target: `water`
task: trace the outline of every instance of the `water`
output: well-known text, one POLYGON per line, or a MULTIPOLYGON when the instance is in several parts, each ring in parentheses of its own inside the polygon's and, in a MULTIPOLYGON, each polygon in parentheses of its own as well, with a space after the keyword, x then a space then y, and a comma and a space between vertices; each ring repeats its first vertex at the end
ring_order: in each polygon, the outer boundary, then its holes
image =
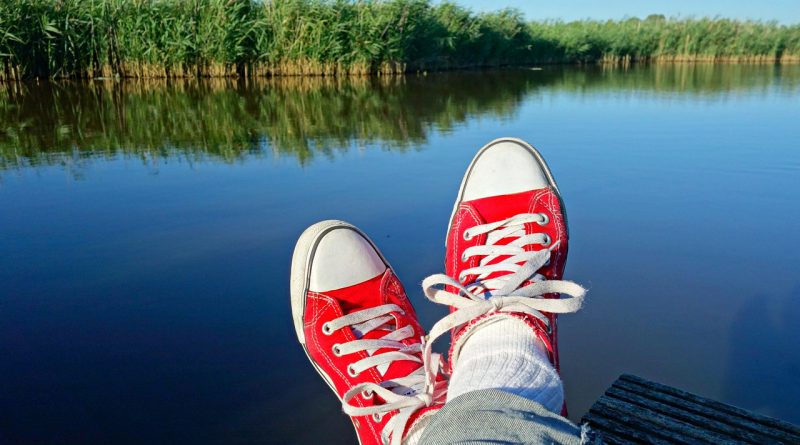
POLYGON ((620 373, 628 372, 791 421, 800 422, 800 232, 800 100, 800 66, 695 66, 644 67, 629 70, 553 69, 434 75, 381 80, 323 81, 316 79, 248 82, 102 83, 4 86, 0 91, 0 378, 0 443, 355 443, 352 428, 296 343, 290 317, 288 286, 289 260, 295 239, 306 226, 326 217, 350 220, 371 235, 395 267, 427 327, 444 313, 425 301, 418 284, 426 275, 443 270, 443 244, 448 216, 463 172, 478 147, 500 135, 523 137, 538 147, 551 165, 569 209, 572 239, 567 276, 590 287, 589 302, 581 313, 560 318, 562 366, 571 413, 578 419, 620 373))

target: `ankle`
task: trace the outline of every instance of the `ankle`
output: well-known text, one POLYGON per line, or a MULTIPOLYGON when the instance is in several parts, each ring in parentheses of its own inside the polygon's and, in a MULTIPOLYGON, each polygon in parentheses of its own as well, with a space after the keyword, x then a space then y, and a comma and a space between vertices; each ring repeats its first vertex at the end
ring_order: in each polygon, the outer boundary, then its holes
POLYGON ((563 386, 556 370, 550 361, 547 348, 537 335, 536 331, 523 321, 512 317, 497 317, 484 324, 469 328, 476 330, 467 333, 459 345, 459 355, 454 365, 448 393, 448 401, 464 393, 482 389, 498 389, 513 393, 537 402, 556 413, 560 412, 563 404, 563 386))

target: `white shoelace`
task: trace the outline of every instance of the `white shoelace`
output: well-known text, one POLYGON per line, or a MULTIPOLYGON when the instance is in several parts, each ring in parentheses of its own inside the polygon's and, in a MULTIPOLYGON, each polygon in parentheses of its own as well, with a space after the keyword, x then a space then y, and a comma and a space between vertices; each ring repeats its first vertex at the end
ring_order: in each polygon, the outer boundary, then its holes
MULTIPOLYGON (((497 222, 475 226, 462 233, 466 241, 480 234, 488 234, 485 244, 466 248, 461 259, 465 261, 474 256, 482 256, 478 266, 463 270, 458 281, 444 274, 432 275, 423 280, 422 287, 427 298, 433 302, 454 307, 455 311, 444 317, 431 328, 423 349, 424 363, 430 363, 433 342, 443 334, 480 316, 494 312, 520 312, 533 315, 542 321, 550 331, 550 320, 540 312, 569 313, 578 311, 582 305, 586 290, 575 282, 560 280, 548 280, 537 272, 549 262, 552 250, 558 246, 559 241, 547 248, 536 251, 525 251, 525 246, 536 244, 547 246, 551 243, 550 237, 543 233, 526 234, 524 224, 535 222, 543 226, 549 222, 546 214, 520 214, 497 222), (542 296, 555 293, 569 295, 569 298, 547 299, 542 296), (465 285, 459 282, 472 275, 477 277, 465 285), (509 238, 516 238, 507 244, 497 245, 498 241, 509 238), (449 292, 444 289, 448 285, 458 289, 458 293, 449 292), (488 278, 493 272, 509 272, 493 278, 488 278), (488 264, 502 256, 508 257, 494 264, 488 264)), ((436 369, 426 366, 426 386, 435 383, 436 369)))
MULTIPOLYGON (((379 384, 368 382, 355 385, 344 394, 342 404, 344 412, 351 416, 372 416, 377 422, 386 414, 394 410, 400 411, 387 422, 381 433, 382 442, 387 445, 391 436, 391 445, 400 445, 407 422, 416 411, 431 404, 433 400, 433 392, 426 392, 426 372, 419 355, 423 349, 421 343, 406 345, 401 341, 414 336, 414 328, 409 325, 397 330, 391 312, 405 313, 403 309, 395 304, 388 304, 347 314, 323 325, 323 332, 329 334, 339 329, 349 326, 360 339, 341 344, 334 345, 333 353, 338 356, 367 351, 370 356, 350 364, 346 371, 353 377, 373 367, 389 366, 393 361, 404 360, 420 363, 420 367, 406 376, 384 381, 379 384), (377 395, 383 399, 386 403, 366 407, 356 406, 350 403, 359 394, 367 398, 377 395), (383 329, 390 332, 379 339, 361 339, 366 334, 377 329, 383 329), (377 349, 392 349, 392 351, 372 355, 377 349)), ((437 373, 435 366, 432 372, 437 373)), ((435 356, 432 360, 439 360, 435 356)))

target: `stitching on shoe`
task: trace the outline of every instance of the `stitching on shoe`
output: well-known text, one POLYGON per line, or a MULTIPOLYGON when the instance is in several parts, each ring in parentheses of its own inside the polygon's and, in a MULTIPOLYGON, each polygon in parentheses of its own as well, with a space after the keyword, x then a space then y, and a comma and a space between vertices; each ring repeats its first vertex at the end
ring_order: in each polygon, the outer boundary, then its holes
MULTIPOLYGON (((342 315, 342 313, 333 302, 332 298, 323 294, 309 292, 309 297, 316 300, 326 301, 326 305, 319 309, 319 314, 318 321, 324 314, 325 310, 329 307, 334 311, 334 318, 342 315)), ((333 362, 327 354, 321 354, 342 379, 349 381, 333 362)), ((373 368, 369 368, 368 371, 370 376, 379 380, 382 378, 378 372, 373 368)), ((319 345, 316 329, 311 329, 312 336, 315 341, 315 345, 319 345)), ((356 340, 355 336, 348 332, 343 332, 348 341, 356 340)), ((365 351, 358 352, 359 360, 370 356, 366 351, 365 351)), ((351 361, 354 362, 358 360, 354 359, 351 361)))
MULTIPOLYGON (((382 280, 382 287, 383 295, 390 293, 396 296, 402 309, 407 312, 406 316, 409 320, 413 319, 415 326, 419 326, 417 315, 398 277, 393 273, 392 269, 388 269, 382 280)), ((390 303, 388 296, 384 298, 384 303, 390 303)))
MULTIPOLYGON (((460 249, 462 238, 460 234, 464 230, 461 230, 461 224, 464 223, 467 216, 471 217, 473 225, 474 226, 484 221, 480 214, 473 206, 466 204, 460 204, 456 225, 455 223, 454 228, 458 228, 458 230, 452 230, 454 241, 454 254, 451 259, 453 275, 458 275, 455 273, 458 269, 458 263, 460 259, 458 253, 460 249)), ((466 267, 469 268, 474 260, 470 259, 466 264, 466 267)), ((485 238, 486 235, 480 235, 485 238)))
MULTIPOLYGON (((534 213, 540 198, 545 197, 546 199, 542 200, 542 206, 548 210, 552 215, 553 222, 555 223, 555 236, 556 240, 560 240, 566 247, 568 242, 566 235, 565 224, 561 207, 557 197, 552 189, 548 188, 535 194, 532 198, 530 204, 530 212, 534 213)), ((560 362, 557 351, 557 314, 545 313, 551 324, 551 332, 548 337, 552 346, 551 360, 557 370, 559 369, 560 362)), ((552 262, 553 272, 556 272, 563 260, 563 249, 557 249, 552 262)))
POLYGON ((311 320, 305 322, 305 325, 311 327, 315 325, 320 319, 327 308, 334 306, 332 298, 323 294, 317 293, 309 290, 308 295, 309 299, 324 301, 324 305, 314 305, 314 311, 311 320))
MULTIPOLYGON (((461 203, 457 212, 456 219, 450 231, 452 240, 454 244, 453 249, 454 252, 458 252, 459 244, 459 239, 458 230, 461 226, 465 213, 463 211, 466 206, 461 203)), ((451 260, 451 267, 453 272, 455 273, 457 264, 457 255, 452 255, 451 260)))
MULTIPOLYGON (((341 315, 341 310, 336 310, 337 306, 333 303, 333 299, 327 295, 316 293, 309 291, 308 296, 312 299, 326 302, 326 304, 320 308, 315 308, 315 314, 318 313, 318 321, 329 307, 335 313, 332 315, 341 315)), ((339 377, 342 381, 350 383, 350 379, 342 373, 328 355, 324 353, 319 353, 327 363, 329 368, 333 370, 339 377)), ((311 338, 318 350, 319 344, 317 329, 311 329, 311 338)), ((368 426, 373 436, 378 434, 373 421, 370 419, 365 422, 368 426)), ((369 369, 371 377, 381 378, 374 368, 369 369)), ((366 406, 365 402, 359 399, 355 399, 355 404, 361 407, 366 406)), ((364 351, 358 353, 360 358, 365 358, 369 355, 364 351)), ((345 333, 344 336, 350 340, 356 339, 350 333, 345 333)), ((338 393, 337 387, 337 397, 341 397, 338 393)))
MULTIPOLYGON (((331 369, 336 372, 341 379, 347 381, 344 375, 325 353, 321 353, 322 358, 326 361, 331 369)), ((320 343, 318 339, 317 329, 311 329, 311 336, 314 343, 316 349, 320 349, 319 347, 320 343)), ((309 292, 309 297, 313 299, 325 301, 327 297, 323 295, 314 295, 309 292)), ((329 302, 318 312, 324 313, 325 309, 333 305, 329 302)), ((333 308, 335 313, 335 308, 333 308)))
MULTIPOLYGON (((333 319, 344 314, 338 308, 333 298, 324 294, 308 291, 307 298, 325 303, 321 306, 315 303, 314 308, 312 321, 305 323, 306 326, 311 327, 315 326, 329 308, 333 313, 333 319)), ((339 377, 343 381, 349 385, 350 380, 349 376, 345 376, 327 354, 321 352, 320 354, 328 365, 339 377)), ((362 423, 366 423, 373 436, 379 434, 375 428, 375 422, 371 419, 367 419, 362 423)), ((319 351, 319 337, 316 329, 311 329, 311 338, 315 346, 319 351)), ((369 376, 374 380, 380 381, 382 377, 374 368, 368 368, 369 376)), ((356 405, 362 407, 366 406, 365 402, 359 399, 353 399, 356 405)), ((359 360, 369 356, 366 351, 358 352, 359 360)), ((349 340, 356 340, 352 334, 345 332, 344 335, 349 340)), ((339 394, 337 389, 337 397, 342 398, 339 394)), ((352 362, 358 361, 355 358, 352 362)), ((366 416, 357 416, 360 417, 368 417, 366 416)))

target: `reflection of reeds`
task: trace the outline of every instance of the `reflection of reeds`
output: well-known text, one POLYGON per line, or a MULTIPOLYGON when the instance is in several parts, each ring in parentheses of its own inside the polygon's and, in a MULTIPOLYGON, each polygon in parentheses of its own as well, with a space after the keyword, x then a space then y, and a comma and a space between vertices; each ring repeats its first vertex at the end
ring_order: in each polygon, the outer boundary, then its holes
POLYGON ((0 166, 9 167, 58 161, 60 155, 85 156, 127 154, 144 157, 181 156, 195 158, 209 156, 230 161, 249 153, 259 153, 268 146, 276 155, 294 156, 303 164, 315 154, 329 154, 337 148, 348 148, 353 142, 378 143, 392 149, 402 150, 424 141, 431 126, 446 129, 476 114, 504 116, 512 112, 527 88, 525 78, 509 84, 498 76, 486 75, 478 89, 461 79, 430 81, 421 78, 277 78, 241 80, 227 79, 69 83, 48 83, 40 85, 13 83, 0 90, 0 119, 4 124, 0 134, 0 166))
POLYGON ((592 69, 546 69, 542 71, 519 70, 419 76, 353 77, 287 77, 240 79, 231 78, 166 80, 23 83, 6 83, 0 91, 0 169, 43 163, 58 163, 71 158, 124 155, 149 159, 163 157, 212 158, 230 161, 270 150, 274 156, 290 156, 305 164, 315 155, 328 155, 356 144, 378 144, 392 150, 405 150, 425 142, 432 129, 447 131, 475 116, 508 117, 525 97, 545 89, 588 94, 607 91, 674 92, 710 95, 733 91, 762 91, 773 87, 797 89, 800 85, 800 65, 771 68, 754 65, 713 65, 677 64, 632 68, 609 66, 592 69))
POLYGON ((508 10, 477 14, 451 3, 434 3, 429 0, 272 0, 5 0, 0 3, 0 79, 128 77, 132 78, 245 77, 284 75, 336 75, 393 74, 434 69, 558 62, 607 62, 623 64, 641 60, 655 61, 800 62, 800 25, 787 26, 770 23, 721 19, 666 19, 660 16, 615 21, 527 22, 519 12, 508 10))

